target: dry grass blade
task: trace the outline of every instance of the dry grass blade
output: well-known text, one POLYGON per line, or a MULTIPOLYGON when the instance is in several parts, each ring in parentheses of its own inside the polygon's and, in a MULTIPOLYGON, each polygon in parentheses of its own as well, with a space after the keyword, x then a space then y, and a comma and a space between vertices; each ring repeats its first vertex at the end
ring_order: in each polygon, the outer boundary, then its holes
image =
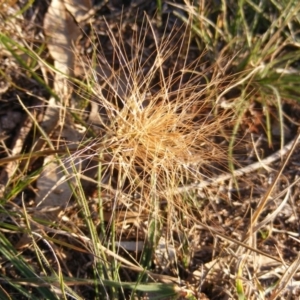
POLYGON ((261 201, 258 206, 254 214, 251 219, 251 227, 247 234, 248 235, 255 233, 252 231, 255 226, 255 225, 265 206, 271 194, 279 179, 291 156, 295 150, 298 143, 300 137, 300 133, 298 133, 298 134, 294 140, 290 150, 289 151, 287 157, 286 157, 282 166, 276 176, 276 177, 261 201))
MULTIPOLYGON (((6 164, 5 168, 1 171, 0 180, 0 193, 1 195, 4 191, 4 187, 12 181, 15 180, 15 175, 18 174, 17 177, 22 176, 22 172, 24 172, 19 169, 20 166, 18 160, 12 159, 14 160, 12 160, 6 164)), ((14 145, 9 156, 7 156, 11 158, 17 155, 20 155, 24 146, 24 144, 25 140, 31 129, 33 125, 33 121, 28 116, 25 121, 24 120, 23 125, 17 137, 15 138, 14 145)))
POLYGON ((288 267, 276 286, 275 290, 272 293, 269 299, 272 300, 278 299, 278 298, 287 286, 289 284, 290 284, 293 279, 293 277, 298 270, 299 272, 300 264, 300 254, 298 254, 298 256, 296 260, 288 267))

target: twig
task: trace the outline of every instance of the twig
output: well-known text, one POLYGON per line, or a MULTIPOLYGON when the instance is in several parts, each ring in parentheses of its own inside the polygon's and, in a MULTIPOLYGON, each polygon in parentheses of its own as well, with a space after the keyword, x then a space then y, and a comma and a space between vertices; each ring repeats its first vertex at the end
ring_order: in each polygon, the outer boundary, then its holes
POLYGON ((257 170, 261 168, 265 165, 268 165, 276 161, 281 158, 288 153, 289 150, 293 148, 293 145, 295 145, 299 142, 300 132, 294 139, 284 146, 284 147, 268 157, 258 162, 256 162, 248 166, 235 170, 231 173, 223 174, 213 178, 196 183, 180 187, 175 191, 175 194, 180 194, 178 193, 186 192, 193 189, 201 189, 219 184, 219 183, 232 178, 238 177, 257 170))

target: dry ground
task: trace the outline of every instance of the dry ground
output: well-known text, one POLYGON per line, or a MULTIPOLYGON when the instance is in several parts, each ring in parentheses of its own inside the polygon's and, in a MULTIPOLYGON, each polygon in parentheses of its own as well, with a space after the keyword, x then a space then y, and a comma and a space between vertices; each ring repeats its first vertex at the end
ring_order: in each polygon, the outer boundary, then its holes
MULTIPOLYGON (((156 15, 157 1, 95 1, 96 14, 81 23, 80 37, 77 41, 77 61, 74 73, 76 78, 83 82, 87 80, 92 62, 96 57, 97 84, 102 85, 103 97, 115 101, 114 108, 124 110, 128 104, 121 101, 127 92, 126 83, 132 79, 126 72, 141 72, 134 76, 145 76, 156 62, 157 43, 161 43, 167 57, 158 72, 150 80, 149 94, 139 93, 146 98, 141 104, 149 108, 151 99, 164 87, 161 75, 169 80, 169 105, 178 104, 177 115, 183 110, 188 110, 194 125, 207 126, 203 154, 204 163, 198 171, 203 175, 203 183, 191 177, 180 179, 180 196, 174 191, 172 208, 168 203, 169 198, 162 194, 163 187, 157 188, 161 218, 161 227, 148 269, 154 274, 165 275, 159 278, 149 275, 150 281, 165 282, 169 280, 181 289, 181 298, 185 295, 184 289, 192 292, 196 299, 235 299, 244 294, 253 299, 299 299, 300 292, 298 264, 300 247, 299 238, 300 193, 299 188, 300 165, 299 161, 300 147, 296 146, 255 224, 250 225, 286 159, 287 154, 273 162, 234 178, 219 180, 221 174, 230 174, 228 162, 232 162, 236 171, 269 157, 297 138, 300 116, 300 104, 288 98, 282 97, 283 140, 276 105, 268 104, 272 126, 269 135, 265 117, 266 108, 259 99, 261 95, 253 88, 249 89, 250 104, 243 114, 233 118, 235 112, 240 108, 237 99, 242 96, 241 88, 233 88, 221 98, 223 104, 216 107, 213 101, 231 84, 235 84, 234 67, 230 67, 231 57, 212 59, 210 51, 203 52, 195 34, 186 34, 187 27, 174 11, 183 12, 164 2, 162 15, 156 15), (202 95, 190 105, 179 107, 178 90, 186 83, 186 98, 192 92, 202 95), (103 79, 106 75, 122 87, 117 96, 113 86, 105 85, 103 79), (215 92, 199 92, 207 82, 217 81, 215 92), (271 294, 280 287, 273 288, 281 280, 284 292, 280 295, 271 294), (209 93, 212 97, 211 103, 202 103, 209 93), (286 270, 292 273, 293 280, 286 279, 286 270), (195 73, 180 73, 184 69, 191 70, 195 73), (234 146, 230 148, 233 134, 235 138, 234 146), (239 283, 245 291, 239 293, 239 283), (238 118, 240 127, 234 128, 238 118), (146 10, 149 20, 144 16, 146 10)), ((35 198, 39 188, 36 179, 15 190, 22 178, 41 169, 44 161, 42 156, 27 165, 21 175, 10 178, 4 160, 22 139, 21 154, 31 150, 38 137, 26 108, 41 122, 51 93, 43 86, 11 55, 5 52, 2 47, 0 64, 2 72, 0 95, 1 180, 5 187, 2 191, 0 231, 34 268, 37 274, 43 274, 31 243, 20 243, 24 232, 12 230, 7 224, 24 226, 24 220, 19 219, 25 202, 29 214, 33 213, 36 206, 35 198), (4 215, 6 210, 11 210, 11 214, 4 215)), ((149 165, 137 161, 132 170, 142 176, 147 184, 141 188, 135 173, 121 180, 121 168, 110 167, 110 179, 102 180, 103 220, 99 216, 99 190, 94 180, 97 174, 91 167, 97 165, 90 159, 111 121, 107 106, 96 110, 105 120, 100 122, 92 116, 93 106, 78 100, 90 97, 95 101, 96 93, 90 95, 75 83, 69 110, 77 113, 94 130, 91 134, 87 131, 80 139, 92 148, 82 154, 89 163, 84 174, 93 179, 90 183, 85 176, 83 185, 92 219, 104 244, 114 230, 116 241, 123 241, 125 250, 118 250, 117 254, 134 263, 142 259, 139 243, 149 239, 151 205, 143 203, 145 195, 153 192, 152 188, 147 190, 153 179, 150 172, 139 170, 148 167, 153 160, 147 151, 132 155, 150 161, 149 165), (101 227, 104 222, 107 230, 103 233, 101 227), (130 251, 130 242, 137 251, 130 251), (114 211, 114 226, 110 223, 114 211)), ((72 198, 54 225, 45 224, 49 237, 62 241, 57 244, 52 241, 65 275, 74 278, 93 279, 93 259, 89 251, 82 251, 84 242, 61 233, 65 229, 69 233, 71 227, 77 235, 90 236, 82 214, 83 208, 72 198), (63 242, 75 248, 64 247, 63 242)), ((43 43, 43 22, 49 3, 36 1, 19 22, 24 33, 15 36, 18 41, 26 38, 35 51, 40 50, 39 45, 43 43)), ((5 257, 0 257, 0 271, 5 279, 19 279, 20 275, 5 257)), ((32 67, 35 73, 48 80, 49 86, 53 87, 54 71, 39 63, 32 67)), ((94 285, 74 285, 74 290, 84 299, 96 299, 94 285)), ((134 282, 139 279, 136 271, 120 268, 119 281, 134 282)), ((104 153, 101 163, 112 162, 118 147, 117 143, 104 153)), ((50 264, 57 268, 51 252, 41 240, 38 245, 50 264)), ((2 279, 0 288, 11 294, 11 299, 25 299, 25 296, 14 296, 15 290, 2 279)), ((161 117, 152 116, 156 121, 163 120, 163 99, 157 98, 156 105, 161 117)), ((46 48, 40 55, 47 62, 52 63, 53 59, 46 48)), ((167 138, 166 150, 178 137, 174 135, 167 138)), ((120 299, 129 297, 130 293, 126 290, 119 295, 120 299)), ((81 154, 79 147, 70 157, 78 158, 81 154)), ((159 293, 149 293, 149 298, 159 297, 159 293)), ((174 149, 174 165, 179 154, 174 149)), ((161 181, 160 185, 167 185, 168 178, 161 181)), ((156 134, 165 138, 163 129, 156 134)), ((165 177, 164 169, 157 173, 165 177)), ((195 170, 191 161, 189 168, 195 170)), ((156 135, 153 144, 159 140, 156 135)), ((35 295, 34 285, 30 287, 35 295)))

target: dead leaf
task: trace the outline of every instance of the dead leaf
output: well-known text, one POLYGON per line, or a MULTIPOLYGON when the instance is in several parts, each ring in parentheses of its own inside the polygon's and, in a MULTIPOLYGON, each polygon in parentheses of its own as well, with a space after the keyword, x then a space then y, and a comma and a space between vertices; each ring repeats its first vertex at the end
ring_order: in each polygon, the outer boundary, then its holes
MULTIPOLYGON (((65 164, 63 169, 60 165, 55 156, 48 156, 45 160, 43 170, 37 182, 38 193, 36 199, 37 207, 40 212, 45 208, 57 208, 58 212, 64 208, 70 200, 71 195, 70 190, 69 184, 70 180, 75 181, 69 175, 65 173, 64 169, 67 170, 68 173, 72 173, 72 168, 71 164, 65 164)), ((53 214, 51 219, 57 218, 57 213, 53 214)), ((75 164, 77 162, 72 162, 75 164)))
POLYGON ((70 12, 77 22, 79 23, 84 19, 87 14, 92 8, 92 4, 90 0, 66 0, 64 1, 66 9, 70 12))
POLYGON ((65 6, 64 1, 60 0, 52 0, 51 4, 45 16, 44 23, 44 30, 46 35, 48 39, 47 43, 49 51, 51 55, 54 59, 54 67, 62 73, 67 75, 71 75, 73 73, 75 57, 74 50, 74 45, 77 38, 80 32, 78 27, 73 18, 68 11, 65 6))
MULTIPOLYGON (((75 51, 74 47, 80 32, 77 24, 74 19, 84 14, 90 9, 90 5, 89 1, 74 1, 52 0, 44 20, 44 30, 47 37, 48 48, 50 53, 54 60, 54 65, 57 72, 55 76, 54 89, 61 101, 59 104, 53 96, 49 101, 41 126, 45 133, 53 139, 57 141, 68 141, 68 147, 74 147, 74 144, 81 140, 82 136, 72 124, 72 121, 65 107, 68 107, 68 99, 71 94, 71 88, 68 82, 69 76, 73 76, 75 57, 75 51)), ((59 162, 55 156, 49 156, 45 158, 43 171, 37 182, 38 191, 36 199, 37 209, 35 216, 42 217, 49 220, 55 220, 62 209, 67 206, 72 194, 69 184, 71 179, 75 184, 74 176, 65 173, 72 173, 73 167, 80 168, 80 159, 73 159, 72 163, 67 159, 63 162, 59 162)), ((40 141, 39 146, 39 151, 42 146, 40 141)))
MULTIPOLYGON (((69 183, 75 177, 69 174, 73 174, 73 169, 79 170, 81 167, 81 162, 80 158, 68 158, 63 161, 58 162, 57 158, 54 156, 45 157, 43 170, 37 181, 38 194, 35 200, 38 208, 52 207, 60 207, 61 211, 68 203, 71 197, 72 192, 69 183)), ((58 137, 54 136, 54 139, 68 140, 68 147, 74 147, 78 141, 82 139, 82 135, 71 125, 68 117, 66 117, 65 122, 61 124, 62 130, 57 129, 58 137)), ((60 213, 58 209, 57 214, 60 213)), ((56 218, 56 215, 52 216, 56 218)))

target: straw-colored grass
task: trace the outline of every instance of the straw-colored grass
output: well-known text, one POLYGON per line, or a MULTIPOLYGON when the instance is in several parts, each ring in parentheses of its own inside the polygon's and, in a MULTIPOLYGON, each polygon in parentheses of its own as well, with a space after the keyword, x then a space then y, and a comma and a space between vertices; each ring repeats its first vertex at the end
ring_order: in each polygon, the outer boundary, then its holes
MULTIPOLYGON (((35 299, 163 299, 199 299, 225 297, 236 299, 279 299, 280 295, 297 297, 299 271, 297 219, 297 163, 292 154, 298 151, 297 121, 299 88, 299 49, 298 37, 300 5, 295 1, 284 1, 285 5, 276 1, 222 1, 215 8, 206 1, 199 3, 166 3, 157 0, 157 15, 122 19, 118 25, 115 20, 93 20, 90 35, 81 37, 82 44, 91 45, 89 58, 77 53, 76 78, 68 77, 70 106, 51 90, 52 75, 58 71, 48 63, 44 48, 46 41, 33 42, 20 32, 13 38, 11 28, 19 28, 23 18, 11 23, 32 7, 30 2, 24 9, 12 10, 12 18, 3 18, 0 37, 1 57, 6 57, 10 64, 0 75, 8 82, 8 91, 23 91, 16 98, 32 127, 19 155, 10 156, 8 142, 0 138, 3 154, 0 160, 0 167, 4 170, 10 162, 16 168, 2 187, 0 203, 0 263, 3 270, 0 280, 0 299, 12 299, 13 292, 19 297, 35 299), (49 194, 60 195, 60 182, 67 182, 71 197, 64 202, 62 207, 46 207, 40 209, 37 203, 39 180, 47 181, 50 165, 60 176, 56 187, 49 190, 49 194), (60 112, 60 123, 56 131, 46 134, 33 109, 50 106, 49 93, 58 101, 54 111, 60 112), (280 149, 286 151, 291 148, 289 172, 280 167, 286 164, 278 162, 280 149), (82 138, 76 145, 73 138, 61 135, 66 126, 82 138), (31 108, 25 95, 40 98, 39 107, 31 108), (20 78, 26 78, 40 93, 28 88, 20 78), (42 158, 52 154, 55 162, 44 164, 42 158), (45 143, 47 149, 36 151, 36 141, 45 143), (293 238, 293 246, 288 257, 285 253, 293 238), (13 76, 12 65, 21 77, 13 76), (166 6, 170 13, 167 20, 165 15, 166 6)), ((10 11, 6 6, 0 6, 2 15, 10 11)), ((132 16, 125 7, 120 16, 132 16)), ((12 6, 18 1, 10 1, 12 6)))

